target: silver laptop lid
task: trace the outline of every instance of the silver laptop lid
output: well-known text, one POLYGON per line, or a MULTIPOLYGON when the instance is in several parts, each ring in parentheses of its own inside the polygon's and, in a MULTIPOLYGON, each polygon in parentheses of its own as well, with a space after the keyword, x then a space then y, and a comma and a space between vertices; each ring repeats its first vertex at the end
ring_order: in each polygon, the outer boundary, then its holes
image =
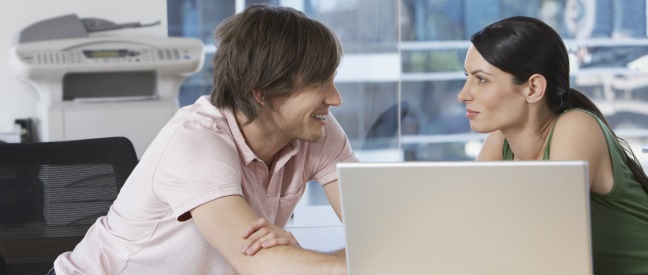
POLYGON ((502 161, 498 162, 410 162, 388 163, 338 163, 338 175, 346 240, 346 252, 349 273, 353 275, 372 274, 526 274, 567 274, 571 275, 592 274, 589 210, 589 188, 586 162, 580 161, 502 161))

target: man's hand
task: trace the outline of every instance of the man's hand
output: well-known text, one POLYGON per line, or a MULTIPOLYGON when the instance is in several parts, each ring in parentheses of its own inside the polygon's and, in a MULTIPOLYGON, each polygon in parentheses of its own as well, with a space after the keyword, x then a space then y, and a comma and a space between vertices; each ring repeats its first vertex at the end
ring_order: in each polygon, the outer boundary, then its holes
POLYGON ((256 220, 246 227, 241 235, 242 238, 246 240, 241 249, 241 253, 251 256, 255 254, 263 248, 269 248, 282 245, 287 245, 299 248, 301 247, 291 232, 275 225, 262 218, 256 220))

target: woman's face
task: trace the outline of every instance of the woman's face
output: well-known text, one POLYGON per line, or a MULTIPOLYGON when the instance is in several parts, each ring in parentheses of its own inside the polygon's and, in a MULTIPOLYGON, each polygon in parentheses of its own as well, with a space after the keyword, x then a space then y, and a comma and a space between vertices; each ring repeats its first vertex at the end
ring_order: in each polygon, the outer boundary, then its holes
POLYGON ((514 84, 512 75, 503 71, 487 62, 473 45, 469 49, 465 60, 464 67, 467 78, 463 88, 458 95, 458 100, 466 105, 466 117, 470 120, 470 124, 473 131, 481 133, 487 133, 511 127, 516 127, 523 118, 526 117, 526 99, 523 90, 527 84, 518 85, 514 84))

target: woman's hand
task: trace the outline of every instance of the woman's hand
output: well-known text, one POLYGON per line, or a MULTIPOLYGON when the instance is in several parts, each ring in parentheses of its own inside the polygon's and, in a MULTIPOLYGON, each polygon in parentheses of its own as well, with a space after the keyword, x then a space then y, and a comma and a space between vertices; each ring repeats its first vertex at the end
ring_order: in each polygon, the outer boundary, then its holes
POLYGON ((269 248, 282 245, 287 245, 299 248, 301 247, 293 235, 293 234, 286 230, 273 224, 262 218, 256 220, 246 227, 240 236, 246 240, 241 249, 241 253, 252 256, 254 255, 263 248, 269 248))

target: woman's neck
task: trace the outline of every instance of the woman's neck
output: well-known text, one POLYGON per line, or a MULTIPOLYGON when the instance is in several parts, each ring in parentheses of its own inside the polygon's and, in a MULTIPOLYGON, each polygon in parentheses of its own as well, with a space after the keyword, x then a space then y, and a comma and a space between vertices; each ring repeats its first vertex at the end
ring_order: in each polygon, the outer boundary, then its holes
POLYGON ((541 160, 543 157, 545 149, 548 144, 548 136, 558 116, 549 111, 530 119, 520 128, 502 129, 502 133, 508 142, 515 160, 541 160))

